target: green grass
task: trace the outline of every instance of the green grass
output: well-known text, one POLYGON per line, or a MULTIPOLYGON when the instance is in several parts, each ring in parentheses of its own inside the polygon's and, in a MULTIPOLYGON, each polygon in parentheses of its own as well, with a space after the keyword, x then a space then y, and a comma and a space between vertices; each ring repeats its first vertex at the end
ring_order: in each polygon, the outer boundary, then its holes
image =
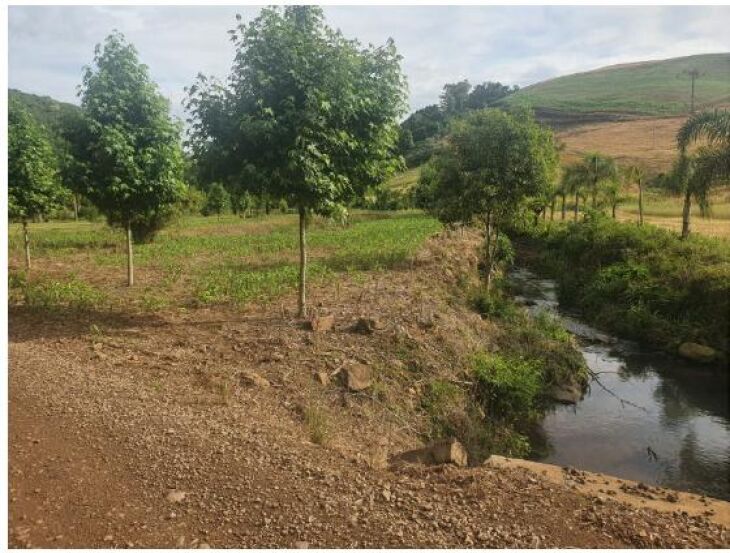
POLYGON ((693 56, 619 66, 611 66, 593 71, 559 77, 524 88, 504 101, 508 105, 528 104, 537 109, 549 109, 567 112, 617 112, 650 115, 675 115, 687 113, 689 108, 690 80, 683 72, 695 68, 703 74, 696 82, 696 106, 700 108, 730 103, 730 53, 693 56))
POLYGON ((419 166, 407 170, 394 176, 385 183, 392 189, 401 192, 410 192, 416 185, 420 176, 421 167, 419 166))
MULTIPOLYGON (((298 221, 295 215, 274 215, 243 220, 231 215, 219 217, 189 217, 164 230, 153 243, 135 245, 136 287, 130 291, 124 285, 126 254, 123 234, 100 223, 76 222, 53 222, 30 225, 34 269, 32 281, 51 278, 60 284, 74 282, 97 290, 112 302, 131 303, 143 309, 154 310, 169 306, 199 304, 245 304, 252 301, 267 301, 296 288, 298 274, 298 221)), ((315 283, 338 273, 356 273, 392 268, 406 261, 428 237, 441 227, 437 221, 419 212, 359 212, 352 214, 349 225, 344 227, 323 219, 314 219, 310 226, 308 241, 310 255, 309 276, 315 283)), ((22 267, 22 236, 18 225, 10 225, 9 253, 12 266, 22 267)), ((19 271, 11 271, 11 288, 23 286, 18 279, 19 271)))
POLYGON ((607 218, 599 218, 594 221, 561 225, 544 225, 514 232, 524 246, 533 251, 530 261, 559 281, 561 300, 580 309, 586 318, 627 337, 638 339, 675 351, 681 342, 688 341, 703 343, 722 351, 728 351, 728 313, 730 309, 730 241, 694 235, 683 241, 674 233, 648 225, 641 227, 632 224, 615 222, 607 218))

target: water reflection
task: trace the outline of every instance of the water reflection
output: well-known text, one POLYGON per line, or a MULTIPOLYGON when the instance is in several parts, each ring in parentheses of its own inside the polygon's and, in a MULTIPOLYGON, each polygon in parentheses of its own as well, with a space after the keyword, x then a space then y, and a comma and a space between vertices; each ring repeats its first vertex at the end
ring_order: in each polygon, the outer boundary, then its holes
POLYGON ((619 341, 586 325, 572 313, 560 313, 553 282, 536 277, 525 269, 518 269, 509 277, 519 288, 523 300, 532 312, 543 310, 559 313, 570 330, 581 338, 581 350, 588 365, 598 375, 601 385, 594 382, 583 400, 577 406, 555 406, 546 416, 541 427, 533 438, 536 458, 553 464, 568 465, 669 487, 702 493, 730 500, 730 416, 727 379, 713 372, 691 365, 660 352, 649 351, 629 342, 619 341))

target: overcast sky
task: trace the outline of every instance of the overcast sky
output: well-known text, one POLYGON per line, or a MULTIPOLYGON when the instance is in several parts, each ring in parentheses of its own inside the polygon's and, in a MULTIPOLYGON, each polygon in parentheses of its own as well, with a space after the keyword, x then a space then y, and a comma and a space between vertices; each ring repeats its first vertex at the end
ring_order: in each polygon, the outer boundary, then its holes
MULTIPOLYGON (((442 84, 467 78, 473 83, 491 80, 524 86, 552 77, 612 64, 704 53, 730 51, 730 7, 499 7, 485 6, 455 7, 412 7, 329 6, 324 8, 330 26, 339 27, 347 37, 378 45, 393 37, 403 58, 403 68, 408 78, 412 110, 437 101, 442 84)), ((92 60, 94 46, 116 27, 135 45, 162 92, 171 100, 174 113, 182 117, 183 86, 191 84, 198 71, 225 79, 234 54, 226 31, 234 26, 236 12, 250 20, 259 10, 254 7, 174 7, 10 6, 9 11, 9 87, 77 103, 76 90, 83 66, 92 60)))

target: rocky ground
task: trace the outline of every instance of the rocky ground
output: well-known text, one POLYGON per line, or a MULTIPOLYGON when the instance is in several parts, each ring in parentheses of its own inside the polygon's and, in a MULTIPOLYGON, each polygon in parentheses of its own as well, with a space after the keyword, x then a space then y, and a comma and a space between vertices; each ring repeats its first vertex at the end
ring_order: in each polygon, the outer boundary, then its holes
POLYGON ((718 547, 730 545, 728 530, 700 513, 660 512, 634 504, 595 497, 524 468, 490 464, 473 467, 390 465, 388 457, 420 445, 428 426, 415 406, 427 378, 459 378, 455 361, 476 347, 489 347, 496 330, 450 298, 450 289, 464 269, 474 270, 473 239, 456 234, 433 239, 411 264, 393 271, 348 278, 311 293, 323 327, 315 333, 286 310, 292 298, 240 311, 222 308, 156 313, 37 313, 18 307, 10 308, 9 542, 14 547, 532 547, 718 547), (360 318, 373 320, 368 324, 352 327, 360 318))

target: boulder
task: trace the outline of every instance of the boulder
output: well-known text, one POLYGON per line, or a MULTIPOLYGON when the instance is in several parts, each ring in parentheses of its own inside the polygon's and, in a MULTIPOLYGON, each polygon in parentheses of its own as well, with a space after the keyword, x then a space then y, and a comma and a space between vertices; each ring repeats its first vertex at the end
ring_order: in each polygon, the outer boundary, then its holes
POLYGON ((264 388, 268 388, 270 384, 268 380, 262 376, 254 372, 249 370, 244 370, 240 375, 240 380, 242 385, 264 388))
POLYGON ((385 328, 385 324, 378 319, 374 318, 369 318, 361 317, 356 321, 352 327, 353 332, 364 334, 371 334, 376 331, 381 330, 385 328))
POLYGON ((369 388, 372 384, 372 371, 367 365, 361 364, 357 364, 350 367, 345 368, 343 372, 347 388, 351 391, 361 391, 369 388))
POLYGON ((335 319, 334 315, 330 314, 328 315, 316 315, 311 318, 309 322, 311 330, 315 332, 326 332, 331 330, 334 326, 335 319))
POLYGON ((679 355, 684 358, 699 363, 711 363, 717 359, 717 352, 712 348, 701 344, 690 342, 684 342, 679 346, 678 351, 679 355))
POLYGON ((454 438, 448 439, 433 443, 425 447, 404 452, 391 458, 391 464, 406 463, 410 463, 428 465, 437 465, 450 463, 462 467, 467 466, 468 462, 468 456, 467 452, 460 442, 454 438))

